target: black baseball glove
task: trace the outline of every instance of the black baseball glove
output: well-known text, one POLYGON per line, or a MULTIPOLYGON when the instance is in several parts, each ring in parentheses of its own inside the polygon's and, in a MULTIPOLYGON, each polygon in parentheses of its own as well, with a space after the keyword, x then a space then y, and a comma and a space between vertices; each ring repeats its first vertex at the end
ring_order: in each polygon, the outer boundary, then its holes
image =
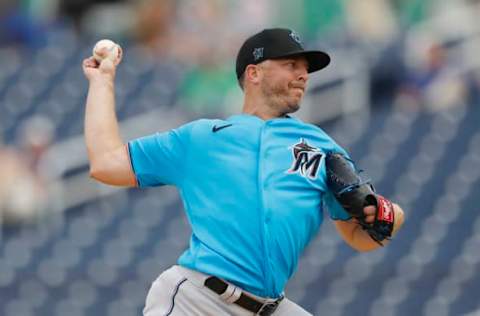
POLYGON ((341 154, 337 153, 328 153, 325 158, 327 180, 327 184, 337 200, 342 206, 352 217, 356 218, 363 229, 366 230, 373 240, 383 246, 381 242, 386 239, 391 239, 394 223, 394 212, 392 203, 387 199, 375 193, 373 186, 370 182, 362 180, 358 172, 352 164, 350 160, 341 154), (376 213, 374 223, 367 223, 365 220, 364 207, 370 205, 376 206, 376 213))

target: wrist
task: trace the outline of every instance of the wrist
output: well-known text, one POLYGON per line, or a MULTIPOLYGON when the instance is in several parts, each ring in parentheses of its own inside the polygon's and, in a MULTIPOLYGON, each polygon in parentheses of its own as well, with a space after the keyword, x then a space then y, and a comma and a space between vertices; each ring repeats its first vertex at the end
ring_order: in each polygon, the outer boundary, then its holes
POLYGON ((90 78, 89 82, 90 86, 94 85, 99 86, 97 85, 104 86, 113 86, 114 82, 114 77, 111 75, 98 75, 90 78))

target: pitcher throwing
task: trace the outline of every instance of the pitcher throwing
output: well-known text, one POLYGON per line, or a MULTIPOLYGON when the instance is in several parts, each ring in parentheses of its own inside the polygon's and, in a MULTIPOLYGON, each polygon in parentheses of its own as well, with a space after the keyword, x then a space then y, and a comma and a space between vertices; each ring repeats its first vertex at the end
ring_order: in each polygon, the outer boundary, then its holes
POLYGON ((179 190, 192 231, 189 247, 172 267, 161 274, 153 283, 147 296, 144 316, 182 315, 311 315, 286 297, 283 288, 296 269, 299 258, 311 239, 318 233, 325 213, 333 220, 340 235, 350 246, 359 251, 369 251, 385 245, 403 223, 403 212, 399 206, 376 194, 369 184, 361 181, 346 151, 338 145, 321 129, 291 116, 299 108, 307 86, 309 74, 327 66, 331 59, 325 52, 304 50, 299 36, 290 29, 266 29, 247 39, 239 50, 236 61, 236 76, 244 93, 243 112, 225 119, 194 121, 167 132, 155 134, 123 143, 119 134, 115 112, 114 81, 117 64, 108 59, 98 62, 91 57, 83 61, 84 72, 90 83, 86 105, 85 134, 92 177, 101 182, 113 185, 147 187, 174 184, 179 190))

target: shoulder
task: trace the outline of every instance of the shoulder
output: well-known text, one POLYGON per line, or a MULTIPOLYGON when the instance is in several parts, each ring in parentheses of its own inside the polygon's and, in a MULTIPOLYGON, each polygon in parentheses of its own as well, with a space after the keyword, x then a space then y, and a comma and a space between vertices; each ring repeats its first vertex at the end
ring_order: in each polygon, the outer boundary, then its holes
POLYGON ((229 122, 228 121, 220 119, 206 119, 202 118, 197 120, 192 121, 185 124, 178 128, 186 129, 197 132, 203 131, 207 131, 211 130, 216 126, 223 124, 227 124, 229 122))
POLYGON ((173 133, 178 134, 184 138, 193 139, 204 139, 212 134, 216 132, 232 125, 232 122, 228 120, 218 119, 199 119, 187 123, 178 127, 178 128, 172 130, 173 133))

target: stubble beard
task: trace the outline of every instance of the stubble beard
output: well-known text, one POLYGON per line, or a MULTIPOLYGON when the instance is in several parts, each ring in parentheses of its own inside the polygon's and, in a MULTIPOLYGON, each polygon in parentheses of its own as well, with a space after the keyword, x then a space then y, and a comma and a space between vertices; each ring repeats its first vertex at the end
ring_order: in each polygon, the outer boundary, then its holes
POLYGON ((286 87, 280 84, 271 84, 267 81, 264 81, 261 87, 262 94, 263 94, 270 108, 273 109, 283 115, 296 112, 300 108, 301 98, 297 99, 291 95, 290 90, 288 86, 286 87))

